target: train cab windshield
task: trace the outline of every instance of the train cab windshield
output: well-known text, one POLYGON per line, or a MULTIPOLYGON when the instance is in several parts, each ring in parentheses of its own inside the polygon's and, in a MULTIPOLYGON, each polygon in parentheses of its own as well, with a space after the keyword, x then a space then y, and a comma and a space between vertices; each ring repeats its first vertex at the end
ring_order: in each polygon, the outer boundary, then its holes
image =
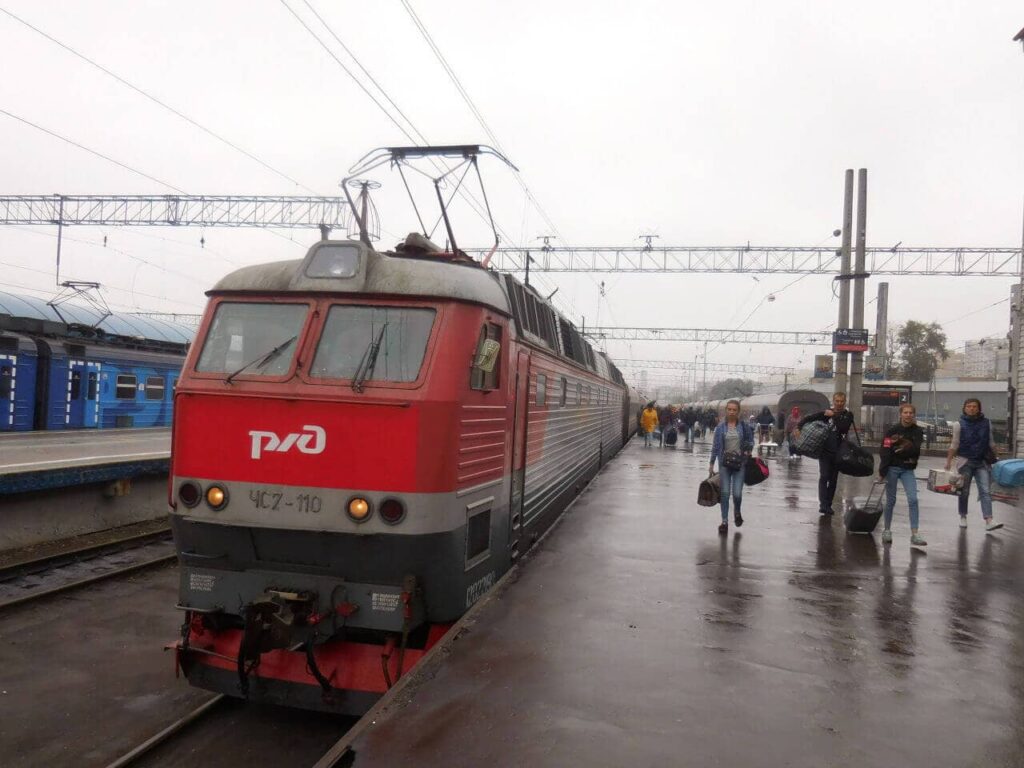
POLYGON ((335 305, 329 310, 309 374, 315 378, 353 380, 360 378, 371 381, 414 382, 418 377, 435 317, 435 310, 426 308, 344 305, 335 305))
POLYGON ((283 376, 289 371, 298 345, 294 343, 301 333, 309 309, 307 304, 222 302, 217 308, 198 361, 195 367, 197 372, 237 375, 243 371, 248 376, 283 376))

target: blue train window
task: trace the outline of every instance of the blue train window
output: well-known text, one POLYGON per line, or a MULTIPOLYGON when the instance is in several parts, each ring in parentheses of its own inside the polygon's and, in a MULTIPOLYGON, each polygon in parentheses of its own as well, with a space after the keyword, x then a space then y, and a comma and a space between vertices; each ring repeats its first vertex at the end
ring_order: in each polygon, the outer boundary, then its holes
POLYGON ((0 369, 0 399, 11 399, 12 393, 12 369, 8 366, 2 366, 0 369))
POLYGON ((145 387, 145 396, 146 400, 160 400, 164 399, 165 385, 164 377, 156 376, 150 376, 146 378, 145 387))
POLYGON ((97 391, 98 387, 97 374, 94 372, 88 372, 87 400, 94 401, 97 399, 97 391))
POLYGON ((76 400, 80 397, 81 391, 81 371, 73 371, 71 375, 71 379, 70 400, 76 400))
POLYGON ((136 395, 137 379, 135 375, 119 374, 116 379, 116 399, 134 400, 136 395))

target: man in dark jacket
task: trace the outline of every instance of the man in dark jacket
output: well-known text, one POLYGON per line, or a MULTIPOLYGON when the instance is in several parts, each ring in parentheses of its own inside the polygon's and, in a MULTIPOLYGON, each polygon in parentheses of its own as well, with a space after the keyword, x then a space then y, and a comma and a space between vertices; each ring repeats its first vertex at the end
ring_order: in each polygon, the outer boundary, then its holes
POLYGON ((924 546, 927 542, 918 534, 919 510, 915 472, 924 436, 923 432, 916 422, 916 408, 910 403, 900 406, 900 421, 886 430, 883 436, 880 455, 879 478, 886 483, 887 497, 884 512, 884 529, 882 535, 883 544, 892 543, 891 525, 898 484, 902 482, 908 501, 912 546, 924 546))
POLYGON ((819 460, 819 481, 818 486, 819 514, 830 515, 834 513, 832 505, 836 490, 839 472, 836 462, 836 456, 840 443, 845 440, 848 432, 854 423, 853 414, 846 407, 846 393, 836 392, 833 396, 833 407, 804 417, 799 423, 799 428, 803 428, 806 424, 816 421, 826 421, 832 428, 819 460))

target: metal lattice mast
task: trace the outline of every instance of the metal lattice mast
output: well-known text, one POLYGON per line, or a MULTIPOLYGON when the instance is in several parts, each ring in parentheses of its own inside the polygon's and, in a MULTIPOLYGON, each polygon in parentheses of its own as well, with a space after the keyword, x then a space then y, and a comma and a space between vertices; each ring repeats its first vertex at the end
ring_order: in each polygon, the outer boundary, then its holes
MULTIPOLYGON (((696 363, 689 361, 663 360, 616 360, 615 364, 620 368, 640 368, 654 370, 680 370, 684 371, 701 370, 705 367, 703 363, 696 363)), ((706 363, 707 370, 714 371, 769 375, 795 374, 795 368, 779 366, 744 364, 718 363, 706 363)))
MULTIPOLYGON (((730 273, 811 274, 836 275, 840 270, 840 255, 834 247, 735 246, 579 247, 553 247, 533 252, 529 270, 537 272, 730 273)), ((944 247, 866 248, 866 271, 874 275, 1019 276, 1022 259, 1022 248, 944 247)), ((527 250, 518 248, 499 248, 492 259, 491 265, 502 271, 525 271, 527 250)), ((484 254, 482 249, 469 249, 472 254, 484 254)))
POLYGON ((344 197, 292 196, 172 195, 147 196, 140 195, 26 195, 22 196, 0 196, 0 225, 33 225, 160 226, 245 227, 268 228, 336 228, 346 225, 349 205, 344 197))
POLYGON ((832 339, 831 331, 777 331, 755 330, 669 328, 643 327, 606 327, 587 328, 586 335, 590 338, 623 341, 660 341, 765 344, 780 344, 806 346, 831 345, 832 339))

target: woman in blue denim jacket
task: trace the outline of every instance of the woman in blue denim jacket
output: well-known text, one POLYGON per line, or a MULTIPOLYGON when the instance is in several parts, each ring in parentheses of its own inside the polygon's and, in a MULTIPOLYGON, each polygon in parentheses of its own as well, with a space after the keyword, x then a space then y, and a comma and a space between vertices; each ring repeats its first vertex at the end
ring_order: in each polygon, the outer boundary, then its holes
POLYGON ((716 458, 719 464, 721 499, 721 513, 722 521, 718 529, 720 534, 726 534, 728 530, 728 517, 731 495, 734 507, 734 520, 737 527, 743 526, 741 510, 742 494, 744 482, 744 466, 753 449, 754 440, 753 430, 750 425, 739 418, 740 404, 738 400, 729 400, 726 406, 726 417, 715 429, 709 467, 709 476, 714 473, 716 458))

